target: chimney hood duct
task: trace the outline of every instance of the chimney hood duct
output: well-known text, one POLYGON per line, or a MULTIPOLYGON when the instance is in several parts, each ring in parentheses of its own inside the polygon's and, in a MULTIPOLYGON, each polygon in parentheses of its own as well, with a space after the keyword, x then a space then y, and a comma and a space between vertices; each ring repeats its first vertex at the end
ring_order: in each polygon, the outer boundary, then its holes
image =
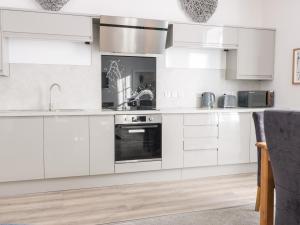
POLYGON ((168 22, 165 21, 131 18, 108 16, 100 16, 100 51, 105 52, 115 53, 142 54, 162 54, 166 46, 166 41, 168 29, 168 22))

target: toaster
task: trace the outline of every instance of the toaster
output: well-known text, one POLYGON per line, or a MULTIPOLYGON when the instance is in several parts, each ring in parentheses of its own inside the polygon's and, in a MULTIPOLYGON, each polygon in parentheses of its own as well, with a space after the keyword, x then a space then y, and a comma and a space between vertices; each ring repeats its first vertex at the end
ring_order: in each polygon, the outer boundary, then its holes
POLYGON ((237 97, 233 95, 228 95, 224 94, 224 95, 219 97, 218 100, 218 107, 221 108, 236 108, 237 106, 237 97))

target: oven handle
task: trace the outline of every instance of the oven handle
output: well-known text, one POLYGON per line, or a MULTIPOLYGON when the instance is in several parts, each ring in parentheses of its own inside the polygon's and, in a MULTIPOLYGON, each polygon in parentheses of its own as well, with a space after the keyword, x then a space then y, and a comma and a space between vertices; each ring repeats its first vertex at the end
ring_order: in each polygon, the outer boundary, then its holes
POLYGON ((136 130, 142 129, 153 128, 157 128, 160 126, 156 125, 147 125, 143 126, 121 126, 120 129, 138 129, 136 130))
POLYGON ((132 133, 130 134, 135 133, 145 133, 145 129, 132 129, 128 130, 128 133, 132 133))

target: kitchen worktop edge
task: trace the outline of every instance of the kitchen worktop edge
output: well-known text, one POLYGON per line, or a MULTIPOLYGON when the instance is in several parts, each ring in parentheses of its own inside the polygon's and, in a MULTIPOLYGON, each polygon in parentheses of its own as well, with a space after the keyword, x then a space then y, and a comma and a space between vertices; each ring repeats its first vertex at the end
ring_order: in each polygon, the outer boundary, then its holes
POLYGON ((123 111, 97 110, 80 110, 72 109, 65 111, 64 110, 58 111, 52 111, 30 110, 6 110, 0 111, 0 117, 24 117, 47 116, 90 116, 120 115, 127 114, 131 115, 140 114, 138 115, 147 114, 194 114, 207 113, 230 112, 246 112, 263 111, 271 108, 237 108, 225 109, 215 108, 211 109, 195 108, 163 108, 159 110, 134 111, 123 111))

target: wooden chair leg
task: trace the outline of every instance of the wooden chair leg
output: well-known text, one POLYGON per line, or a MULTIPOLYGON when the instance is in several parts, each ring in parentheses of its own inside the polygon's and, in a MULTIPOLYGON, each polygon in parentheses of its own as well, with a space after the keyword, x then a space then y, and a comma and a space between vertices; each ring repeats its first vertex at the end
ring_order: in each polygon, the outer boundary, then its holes
POLYGON ((258 212, 260 208, 260 201, 261 193, 261 189, 259 186, 257 189, 256 202, 255 207, 255 211, 258 212))
POLYGON ((262 167, 261 174, 261 196, 260 217, 260 225, 272 225, 275 223, 273 222, 274 216, 274 183, 271 165, 268 159, 269 159, 269 154, 267 149, 262 151, 262 159, 261 163, 262 167))

